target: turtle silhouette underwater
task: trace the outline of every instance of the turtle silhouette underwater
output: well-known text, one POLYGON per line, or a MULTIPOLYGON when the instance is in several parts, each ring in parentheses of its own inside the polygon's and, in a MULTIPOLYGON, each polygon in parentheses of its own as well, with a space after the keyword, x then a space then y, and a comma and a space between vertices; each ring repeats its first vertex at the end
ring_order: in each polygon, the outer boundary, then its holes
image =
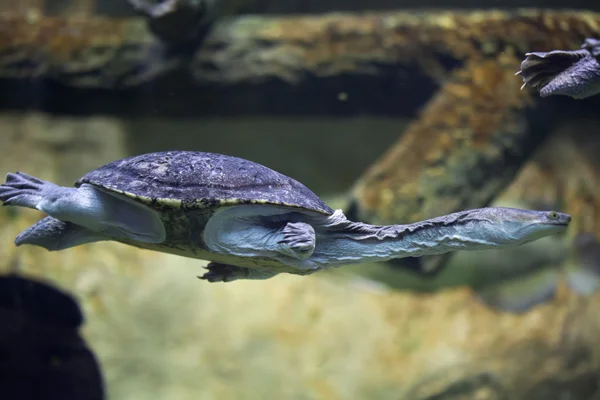
POLYGON ((254 162, 220 154, 185 151, 169 151, 139 155, 112 162, 87 173, 71 187, 59 186, 21 172, 9 173, 0 189, 0 200, 4 205, 37 209, 48 215, 17 236, 15 245, 30 244, 57 251, 97 241, 112 240, 141 248, 209 261, 206 273, 200 278, 213 282, 228 282, 240 279, 266 279, 281 273, 307 275, 326 268, 366 262, 444 253, 457 250, 475 250, 516 246, 565 231, 571 220, 569 215, 553 211, 537 211, 513 208, 490 207, 457 212, 405 225, 372 225, 348 220, 341 210, 334 210, 304 185, 293 179, 254 162))

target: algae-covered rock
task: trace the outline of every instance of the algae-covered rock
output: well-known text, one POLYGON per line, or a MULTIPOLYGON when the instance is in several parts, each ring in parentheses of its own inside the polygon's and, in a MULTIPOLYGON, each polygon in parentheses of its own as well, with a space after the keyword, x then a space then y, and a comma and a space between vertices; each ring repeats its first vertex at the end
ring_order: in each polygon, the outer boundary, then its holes
MULTIPOLYGON (((551 399, 564 394, 587 399, 597 390, 596 354, 591 350, 600 329, 593 311, 600 301, 597 296, 584 301, 561 291, 557 299, 524 315, 500 314, 475 301, 469 288, 455 288, 428 295, 390 291, 338 271, 307 277, 282 276, 266 281, 244 281, 225 284, 207 284, 196 278, 205 262, 136 249, 117 243, 95 243, 55 253, 27 246, 16 248, 11 242, 17 234, 42 216, 37 211, 0 209, 0 272, 12 270, 12 261, 19 260, 21 273, 43 278, 74 294, 81 303, 87 320, 82 332, 101 363, 110 399, 366 399, 551 399)), ((128 154, 123 144, 125 134, 118 121, 99 117, 85 120, 7 115, 1 117, 0 174, 20 169, 64 185, 93 167, 128 154)))

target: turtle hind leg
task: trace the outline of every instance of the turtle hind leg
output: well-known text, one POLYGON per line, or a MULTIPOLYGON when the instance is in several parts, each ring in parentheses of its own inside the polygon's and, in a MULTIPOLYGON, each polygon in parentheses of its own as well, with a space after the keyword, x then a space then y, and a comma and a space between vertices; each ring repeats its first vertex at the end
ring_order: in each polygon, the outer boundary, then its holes
POLYGON ((237 280, 265 280, 277 275, 277 273, 268 271, 259 270, 212 262, 211 262, 205 267, 208 271, 203 276, 199 276, 200 279, 206 280, 209 282, 231 282, 237 280))
POLYGON ((277 243, 280 247, 279 252, 287 256, 290 256, 302 260, 306 260, 313 254, 316 243, 316 237, 314 229, 311 225, 301 222, 288 222, 282 229, 279 234, 280 237, 277 243))
POLYGON ((37 209, 59 220, 71 222, 95 232, 121 239, 131 239, 142 242, 153 243, 159 243, 165 240, 165 228, 158 214, 148 207, 124 196, 85 183, 78 188, 59 186, 21 172, 7 174, 6 183, 0 186, 0 199, 5 205, 18 206, 37 209))
POLYGON ((18 235, 14 242, 18 246, 26 244, 38 246, 44 248, 49 251, 58 251, 85 244, 109 239, 108 237, 89 230, 81 226, 69 222, 65 222, 51 217, 46 217, 36 223, 18 235))

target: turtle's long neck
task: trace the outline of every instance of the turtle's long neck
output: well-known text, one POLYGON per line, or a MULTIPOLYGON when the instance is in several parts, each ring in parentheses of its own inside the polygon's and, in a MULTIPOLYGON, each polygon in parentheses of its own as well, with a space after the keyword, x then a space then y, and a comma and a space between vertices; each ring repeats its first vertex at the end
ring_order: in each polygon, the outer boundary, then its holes
MULTIPOLYGON (((406 225, 379 226, 349 221, 341 213, 337 213, 329 218, 329 223, 319 230, 317 241, 318 245, 311 259, 320 264, 339 265, 373 261, 386 261, 390 259, 444 253, 456 250, 476 250, 502 246, 503 237, 508 235, 501 227, 489 228, 493 222, 486 218, 474 217, 469 211, 465 211, 406 225)), ((505 241, 510 242, 511 238, 507 237, 505 241)))

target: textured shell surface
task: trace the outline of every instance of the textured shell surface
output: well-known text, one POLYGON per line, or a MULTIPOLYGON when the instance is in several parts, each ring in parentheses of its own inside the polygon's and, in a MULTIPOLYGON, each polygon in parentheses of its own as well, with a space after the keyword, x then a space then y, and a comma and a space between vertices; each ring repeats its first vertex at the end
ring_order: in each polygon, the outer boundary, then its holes
POLYGON ((168 205, 177 208, 198 208, 240 204, 267 204, 282 205, 309 210, 324 214, 330 214, 334 211, 308 188, 297 181, 260 164, 237 157, 205 152, 183 151, 167 151, 139 155, 115 161, 100 167, 86 174, 76 182, 75 187, 87 182, 126 195, 143 202, 168 205))

